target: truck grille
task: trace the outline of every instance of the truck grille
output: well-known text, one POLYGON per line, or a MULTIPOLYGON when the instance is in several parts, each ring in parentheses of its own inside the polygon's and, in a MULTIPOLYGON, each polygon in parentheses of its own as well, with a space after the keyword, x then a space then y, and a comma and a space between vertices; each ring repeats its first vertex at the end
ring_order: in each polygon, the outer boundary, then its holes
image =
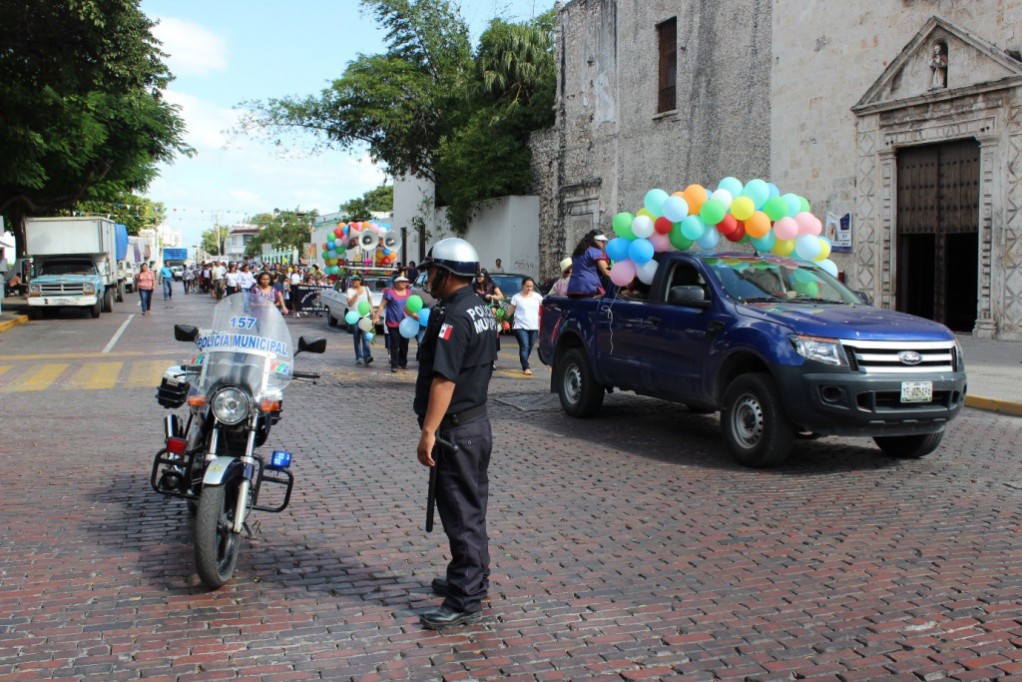
POLYGON ((957 364, 954 341, 924 342, 891 342, 875 341, 841 340, 852 369, 867 374, 881 374, 906 375, 941 372, 955 372, 957 364))
POLYGON ((83 285, 81 284, 45 283, 40 285, 41 296, 60 296, 77 295, 79 296, 84 294, 83 285))

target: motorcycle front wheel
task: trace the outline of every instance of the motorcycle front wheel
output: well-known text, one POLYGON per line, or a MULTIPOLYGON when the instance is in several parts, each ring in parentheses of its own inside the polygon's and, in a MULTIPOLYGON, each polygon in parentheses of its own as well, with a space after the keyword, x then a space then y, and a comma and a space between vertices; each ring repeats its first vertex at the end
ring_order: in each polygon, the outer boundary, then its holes
POLYGON ((211 589, 218 589, 231 579, 236 565, 242 542, 241 534, 233 532, 235 510, 236 486, 204 486, 200 496, 195 522, 194 543, 196 568, 202 583, 211 589))

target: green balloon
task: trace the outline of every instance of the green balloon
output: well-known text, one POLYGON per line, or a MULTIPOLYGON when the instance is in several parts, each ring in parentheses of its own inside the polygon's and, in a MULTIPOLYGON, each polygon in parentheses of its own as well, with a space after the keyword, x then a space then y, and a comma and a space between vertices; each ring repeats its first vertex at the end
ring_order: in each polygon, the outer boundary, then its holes
POLYGON ((688 250, 693 245, 693 240, 687 238, 682 234, 680 222, 673 226, 668 235, 670 242, 677 250, 682 251, 688 250))
POLYGON ((766 201, 762 209, 764 213, 768 216, 771 221, 776 221, 786 216, 787 206, 786 201, 779 196, 770 198, 766 201))
POLYGON ((363 300, 358 303, 358 311, 359 315, 363 317, 369 314, 371 310, 371 306, 369 302, 363 300))
POLYGON ((417 295, 413 295, 408 298, 406 303, 406 307, 409 312, 414 313, 418 313, 422 309, 423 305, 423 301, 421 297, 417 295))
POLYGON ((800 203, 800 212, 810 212, 810 204, 808 200, 799 194, 798 198, 800 203))
POLYGON ((632 214, 625 212, 616 214, 611 224, 616 235, 626 239, 633 240, 636 238, 631 227, 634 217, 632 214))
POLYGON ((702 206, 700 210, 700 218, 708 225, 716 225, 722 221, 726 214, 727 210, 724 204, 720 201, 716 199, 708 199, 702 206))

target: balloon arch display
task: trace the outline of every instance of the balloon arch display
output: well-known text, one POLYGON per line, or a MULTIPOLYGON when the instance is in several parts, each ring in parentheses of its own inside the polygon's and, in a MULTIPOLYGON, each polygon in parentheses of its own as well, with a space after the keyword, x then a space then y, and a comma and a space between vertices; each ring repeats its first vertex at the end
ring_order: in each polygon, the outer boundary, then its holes
POLYGON ((616 236, 607 243, 606 252, 613 263, 610 273, 612 281, 619 286, 626 286, 636 277, 645 284, 652 283, 659 263, 653 258, 656 253, 688 250, 694 245, 706 250, 714 250, 722 238, 734 242, 749 242, 759 251, 813 261, 832 275, 837 275, 837 266, 829 258, 832 243, 822 235, 822 223, 810 210, 808 199, 794 194, 782 194, 776 186, 761 179, 753 179, 744 184, 735 177, 725 177, 713 191, 695 183, 670 195, 662 189, 652 189, 645 194, 643 207, 634 214, 623 212, 613 217, 612 227, 616 236))
POLYGON ((386 267, 395 265, 402 242, 400 235, 393 231, 388 223, 378 223, 373 221, 339 223, 322 245, 322 257, 326 267, 324 271, 329 275, 339 275, 345 262, 351 265, 386 267))

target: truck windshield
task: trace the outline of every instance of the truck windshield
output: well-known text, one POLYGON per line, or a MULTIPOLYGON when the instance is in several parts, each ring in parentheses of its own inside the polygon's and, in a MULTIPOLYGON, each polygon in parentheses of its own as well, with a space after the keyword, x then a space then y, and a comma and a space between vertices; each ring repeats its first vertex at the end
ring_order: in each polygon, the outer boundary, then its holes
POLYGON ((54 276, 69 275, 94 275, 96 271, 92 261, 48 261, 43 263, 38 274, 41 276, 46 275, 54 276))
POLYGON ((861 304, 861 300, 838 280, 813 263, 780 257, 754 257, 737 256, 733 257, 710 258, 705 261, 711 272, 731 299, 741 302, 750 303, 782 301, 800 303, 861 304))

